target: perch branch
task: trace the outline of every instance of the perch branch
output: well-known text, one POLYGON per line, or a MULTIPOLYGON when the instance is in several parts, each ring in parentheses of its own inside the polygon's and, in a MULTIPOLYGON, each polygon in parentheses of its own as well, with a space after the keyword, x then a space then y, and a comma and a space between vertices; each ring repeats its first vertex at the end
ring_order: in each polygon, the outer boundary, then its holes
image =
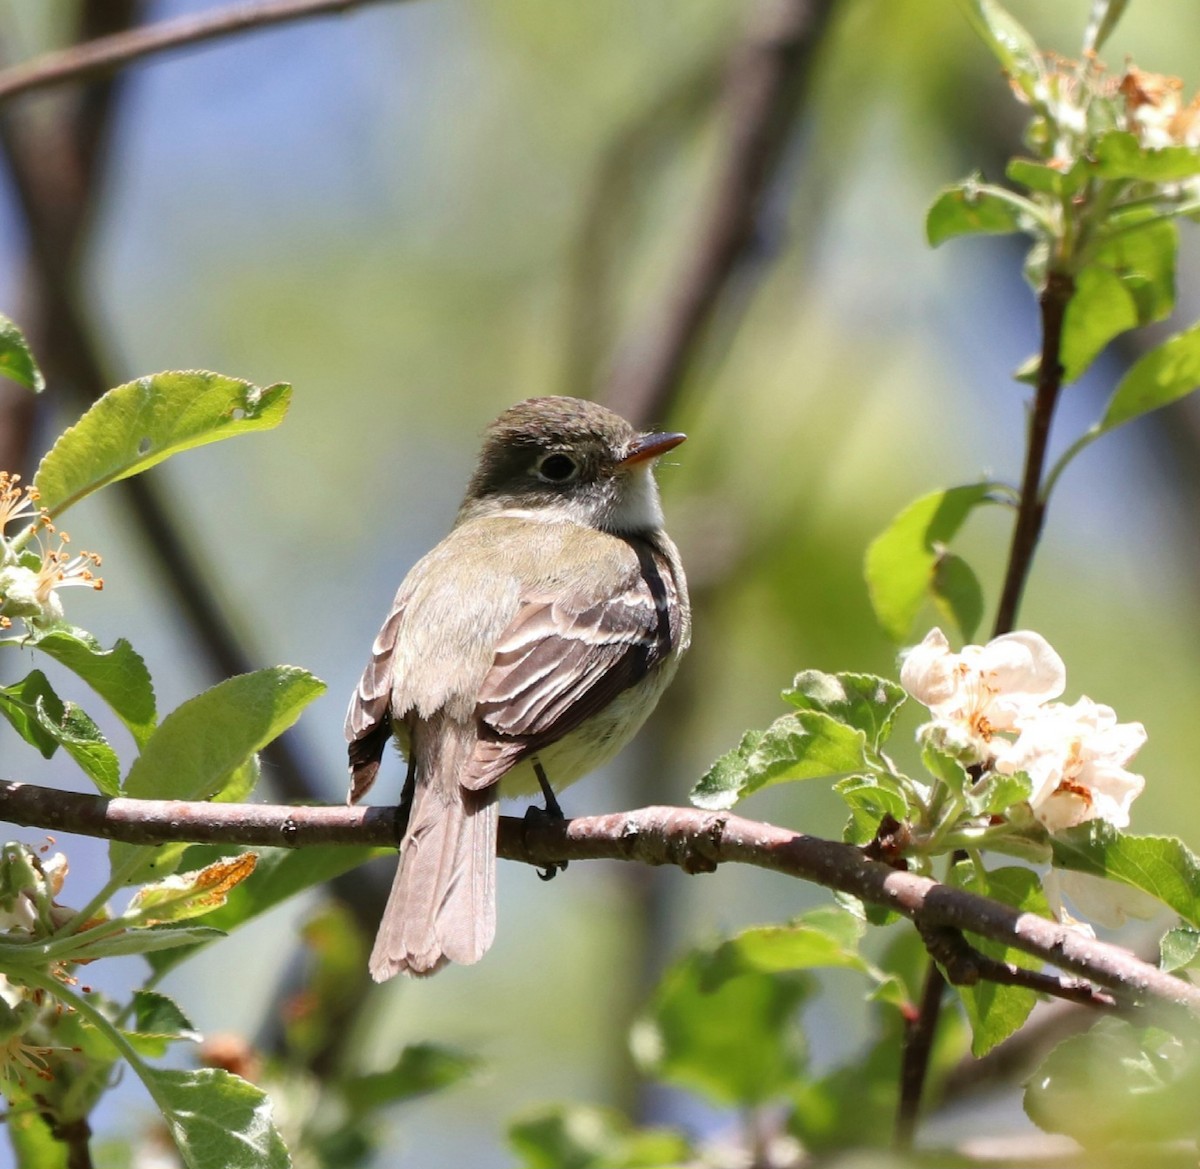
MULTIPOLYGON (((561 821, 530 821, 502 816, 497 854, 539 868, 569 860, 611 859, 680 867, 692 874, 712 872, 722 863, 748 864, 818 883, 895 911, 927 929, 963 931, 1003 943, 1112 991, 1124 1001, 1152 998, 1200 1009, 1200 989, 1160 970, 1119 947, 1092 939, 1056 922, 867 858, 861 849, 728 814, 661 806, 620 813, 561 821)), ((394 845, 394 808, 306 807, 135 800, 66 792, 0 780, 0 818, 21 825, 148 844, 184 841, 293 847, 313 844, 394 845)), ((1050 983, 1038 988, 1055 993, 1050 983)))

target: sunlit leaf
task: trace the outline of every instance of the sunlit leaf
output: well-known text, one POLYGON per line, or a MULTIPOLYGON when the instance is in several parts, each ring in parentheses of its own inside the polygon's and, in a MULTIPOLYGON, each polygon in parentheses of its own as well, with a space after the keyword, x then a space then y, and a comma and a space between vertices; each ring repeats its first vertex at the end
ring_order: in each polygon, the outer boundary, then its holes
POLYGON ((45 388, 44 378, 33 357, 22 331, 12 320, 0 314, 0 375, 9 379, 38 394, 45 388))
POLYGON ((1186 146, 1169 146, 1158 148, 1143 147, 1133 133, 1122 130, 1115 130, 1102 135, 1096 142, 1093 149, 1094 169, 1098 176, 1105 179, 1128 179, 1154 183, 1167 183, 1189 178, 1200 173, 1200 150, 1186 146))
POLYGON ((833 787, 850 808, 851 815, 843 835, 845 842, 862 846, 873 839, 885 814, 902 823, 908 814, 908 808, 902 795, 892 787, 885 786, 877 774, 861 774, 847 777, 836 782, 833 787))
POLYGON ((104 699, 130 731, 138 744, 144 744, 156 724, 155 695, 150 675, 143 660, 125 639, 118 640, 110 650, 104 650, 97 641, 83 630, 58 627, 37 637, 33 643, 38 649, 78 675, 104 699))
POLYGON ((1200 926, 1200 860, 1179 838, 1125 834, 1100 819, 1052 835, 1053 863, 1060 867, 1120 881, 1151 895, 1171 908, 1192 926, 1200 926))
POLYGON ((796 675, 792 687, 783 692, 783 698, 798 708, 817 711, 864 732, 870 746, 880 748, 890 735, 897 713, 906 700, 904 689, 893 681, 873 675, 842 672, 830 674, 815 670, 806 670, 796 675))
POLYGON ((204 371, 172 371, 144 377, 109 391, 95 403, 77 423, 65 431, 42 460, 34 479, 42 504, 54 517, 91 493, 108 484, 146 470, 175 453, 238 434, 275 427, 282 419, 287 409, 291 387, 281 384, 262 389, 244 381, 204 371))
POLYGON ((541 1107, 520 1117, 509 1126, 509 1141, 518 1156, 521 1169, 661 1169, 693 1162, 691 1146, 681 1134, 662 1128, 635 1128, 617 1111, 580 1105, 552 1105, 541 1107))
POLYGON ((946 546, 974 508, 991 500, 996 484, 986 482, 937 491, 921 497, 906 507, 870 545, 866 554, 865 573, 872 604, 880 625, 893 640, 901 643, 907 637, 922 606, 939 585, 939 565, 947 553, 946 546))
MULTIPOLYGON (((1037 1001, 1037 993, 1027 988, 1004 985, 984 979, 974 986, 956 986, 972 1028, 972 1054, 979 1058, 1021 1028, 1037 1001)), ((1038 875, 1030 869, 1008 867, 982 872, 973 865, 963 863, 955 867, 954 880, 964 888, 1021 910, 1046 916, 1049 909, 1038 875)), ((1029 960, 1021 951, 987 939, 972 936, 969 940, 981 952, 1000 961, 1017 965, 1028 964, 1029 960)))
POLYGON ((936 247, 949 239, 966 234, 1007 234, 1029 230, 1036 221, 1037 209, 1014 193, 988 186, 975 178, 945 188, 938 195, 926 215, 926 235, 931 246, 936 247))
POLYGON ((1167 1140, 1194 1140, 1200 1129, 1200 1116, 1194 1104, 1200 1091, 1200 1045, 1192 1027, 1184 1035, 1152 1027, 1138 1027, 1125 1020, 1104 1017, 1084 1034, 1073 1036, 1054 1049, 1028 1081, 1023 1104, 1029 1117, 1045 1131, 1067 1134, 1087 1147, 1107 1153, 1116 1143, 1153 1142, 1148 1148, 1167 1140))
POLYGON ((902 982, 879 969, 859 952, 859 944, 865 932, 865 923, 841 908, 823 907, 811 911, 783 925, 753 927, 743 931, 718 947, 712 954, 712 970, 726 977, 750 970, 773 973, 831 968, 849 969, 866 976, 872 983, 871 996, 903 1007, 907 1005, 907 996, 902 982))
POLYGON ((63 705, 45 675, 40 670, 33 670, 21 681, 5 687, 0 687, 0 712, 24 740, 36 748, 44 758, 51 758, 59 746, 58 740, 38 717, 39 702, 55 701, 61 710, 63 705))
POLYGON ((60 746, 74 759, 104 795, 116 795, 119 791, 120 760, 95 723, 81 708, 60 698, 41 671, 34 670, 20 682, 8 687, 0 687, 0 712, 26 741, 37 748, 45 758, 50 758, 60 746))
POLYGON ((388 1105, 408 1100, 447 1088, 478 1072, 483 1064, 479 1057, 439 1045, 422 1043, 406 1046, 390 1069, 380 1072, 352 1076, 338 1081, 338 1090, 344 1097, 348 1108, 357 1116, 388 1105))
POLYGON ((1200 385, 1200 325, 1196 325, 1172 337, 1141 357, 1125 375, 1116 389, 1100 422, 1100 430, 1106 431, 1186 396, 1200 385))
POLYGON ((938 612, 946 620, 954 623, 964 643, 972 641, 983 617, 985 603, 981 585, 974 571, 967 562, 956 554, 946 551, 936 559, 930 587, 930 596, 938 612))
POLYGON ((1200 953, 1200 931, 1187 927, 1177 927, 1166 932, 1160 942, 1160 966, 1164 971, 1172 972, 1194 965, 1200 953))
POLYGON ((1040 100, 1038 83, 1042 75, 1041 54, 1035 41, 1019 22, 994 0, 960 0, 960 5, 975 30, 988 46, 1010 79, 1019 86, 1031 103, 1035 104, 1040 100))
POLYGON ((1093 0, 1092 9, 1083 42, 1083 52, 1085 56, 1098 53, 1120 19, 1127 6, 1128 0, 1093 0))
POLYGON ((700 808, 721 809, 731 807, 739 799, 774 783, 840 775, 857 771, 866 766, 864 732, 817 711, 803 710, 778 719, 766 731, 746 734, 738 748, 719 759, 693 789, 690 799, 700 808))
POLYGON ((187 1071, 142 1067, 143 1078, 162 1112, 167 1127, 188 1169, 291 1169, 291 1159, 272 1120, 270 1100, 262 1089, 221 1069, 209 1068, 187 1071))
MULTIPOLYGON (((324 683, 302 669, 281 666, 227 679, 182 704, 161 722, 131 767, 124 783, 124 794, 135 798, 203 800, 221 796, 232 781, 236 799, 245 794, 240 779, 249 758, 296 721, 304 707, 325 690, 324 683)), ((115 869, 140 856, 144 863, 130 872, 129 883, 172 872, 186 845, 143 846, 112 842, 109 856, 115 869)))
POLYGON ((806 976, 794 973, 769 974, 754 969, 733 973, 712 952, 697 950, 669 969, 658 986, 648 1010, 635 1027, 632 1043, 638 1063, 647 1071, 672 1084, 698 1091, 720 1105, 759 1106, 785 1093, 802 1066, 803 1046, 794 1015, 811 986, 806 976))
POLYGON ((1092 264, 1077 275, 1074 292, 1066 307, 1063 324, 1060 352, 1064 383, 1071 383, 1081 376, 1110 341, 1121 333, 1136 327, 1139 322, 1138 305, 1122 280, 1108 268, 1092 264))

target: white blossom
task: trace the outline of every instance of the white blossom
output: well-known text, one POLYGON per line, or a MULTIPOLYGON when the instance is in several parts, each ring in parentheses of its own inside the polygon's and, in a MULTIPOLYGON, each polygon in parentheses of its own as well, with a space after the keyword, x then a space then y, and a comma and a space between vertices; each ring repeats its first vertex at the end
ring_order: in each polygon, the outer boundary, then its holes
POLYGON ((1144 787, 1144 778, 1125 769, 1147 738, 1142 723, 1119 723, 1113 709, 1084 697, 1072 705, 1053 703, 1028 711, 1018 718, 1016 741, 1001 744, 995 759, 995 770, 1009 775, 1023 770, 1033 782, 1030 804, 1036 817, 1052 832, 1100 818, 1119 828, 1128 826, 1130 804, 1144 787))
POLYGON ((959 654, 952 651, 942 631, 934 627, 920 644, 907 653, 901 671, 901 683, 912 696, 928 708, 934 718, 925 731, 948 748, 959 744, 962 753, 979 763, 990 759, 997 746, 1008 746, 1003 741, 993 746, 995 733, 1015 730, 1021 717, 1060 695, 1065 687, 1065 665, 1043 636, 1030 631, 1018 631, 1000 636, 982 646, 968 644, 959 654))

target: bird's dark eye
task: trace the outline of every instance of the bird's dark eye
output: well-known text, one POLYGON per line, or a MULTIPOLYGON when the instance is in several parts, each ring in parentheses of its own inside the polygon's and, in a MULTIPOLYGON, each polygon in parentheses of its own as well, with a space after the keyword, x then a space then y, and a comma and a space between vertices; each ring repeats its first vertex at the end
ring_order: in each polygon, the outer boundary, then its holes
POLYGON ((536 474, 542 481, 558 484, 565 483, 575 478, 579 471, 579 466, 575 459, 564 453, 552 453, 543 457, 536 466, 536 474))

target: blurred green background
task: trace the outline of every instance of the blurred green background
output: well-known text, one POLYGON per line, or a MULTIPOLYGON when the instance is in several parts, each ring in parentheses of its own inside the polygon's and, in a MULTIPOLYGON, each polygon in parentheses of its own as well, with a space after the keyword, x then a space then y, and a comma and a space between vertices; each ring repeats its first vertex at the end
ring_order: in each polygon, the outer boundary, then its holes
MULTIPOLYGON (((452 520, 482 427, 512 400, 542 393, 603 394, 610 373, 651 331, 696 239, 726 135, 722 79, 749 21, 771 6, 730 0, 412 1, 243 36, 134 67, 120 99, 107 176, 81 259, 83 302, 112 384, 164 368, 200 368, 297 387, 290 418, 279 431, 196 452, 154 471, 203 570, 257 664, 297 663, 325 678, 331 690, 300 724, 298 746, 331 801, 344 795, 343 708, 397 583, 452 520)), ((568 815, 685 800, 692 782, 746 729, 780 713, 779 691, 801 667, 894 672, 896 650, 874 626, 860 569, 867 541, 917 493, 983 476, 1018 477, 1027 391, 1009 375, 1038 345, 1036 311, 1017 242, 973 240, 927 249, 922 215, 939 187, 978 168, 995 180, 1018 145, 1023 112, 952 0, 839 0, 821 34, 798 115, 749 247, 661 423, 691 435, 660 473, 668 519, 699 599, 693 650, 651 727, 611 768, 567 793, 568 815)), ((375 992, 355 1031, 364 1066, 384 1065, 402 1042, 430 1039, 478 1049, 491 1069, 482 1080, 398 1112, 388 1166, 510 1165, 502 1128, 514 1112, 550 1100, 637 1103, 624 1032, 652 974, 689 945, 825 901, 823 892, 750 870, 698 877, 581 863, 547 887, 521 867, 502 865, 498 943, 482 965, 375 992)), ((1019 624, 1042 631, 1068 662, 1068 700, 1085 693, 1148 727, 1134 828, 1200 840, 1193 715, 1200 701, 1197 518, 1200 412, 1187 401, 1092 447, 1061 481, 1019 624)), ((75 544, 105 553, 104 596, 68 595, 70 617, 108 642, 127 635, 149 661, 163 712, 214 680, 110 493, 69 518, 75 544)), ((295 931, 310 899, 215 947, 167 984, 202 1030, 257 1032, 295 957, 295 931)), ((1199 84, 1200 11, 1192 0, 1133 2, 1105 56, 1199 84)), ((0 5, 3 51, 14 62, 61 43, 75 19, 70 0, 10 0, 0 5)), ((825 782, 774 789, 740 808, 744 814, 836 837, 844 816, 825 782)), ((809 1021, 816 1064, 849 1057, 863 1034, 856 988, 836 987, 809 1021)), ((1053 444, 1060 451, 1097 415, 1134 348, 1110 354, 1066 395, 1053 444)), ((9 185, 0 204, 0 308, 22 322, 27 246, 9 185)), ((1088 0, 1009 5, 1046 48, 1073 54, 1088 16, 1088 0)), ((960 547, 995 602, 1010 528, 1007 513, 974 517, 960 547)), ((67 763, 43 762, 0 727, 5 777, 77 787, 67 763)), ((1200 254, 1185 225, 1176 326, 1200 315, 1200 254)), ((67 902, 82 903, 102 849, 73 839, 67 902)), ((637 1104, 709 1131, 731 1121, 664 1094, 637 1104)), ((79 409, 52 383, 37 428, 43 446, 79 409)), ((8 117, 36 128, 61 94, 14 102, 8 117)), ((102 1120, 119 1130, 148 1105, 126 1087, 102 1120)), ((217 5, 157 2, 146 20, 202 11, 217 5)), ((375 798, 392 800, 403 774, 394 764, 375 798)), ((986 1123, 1018 1129, 1026 1123, 1007 1106, 986 1123)))

